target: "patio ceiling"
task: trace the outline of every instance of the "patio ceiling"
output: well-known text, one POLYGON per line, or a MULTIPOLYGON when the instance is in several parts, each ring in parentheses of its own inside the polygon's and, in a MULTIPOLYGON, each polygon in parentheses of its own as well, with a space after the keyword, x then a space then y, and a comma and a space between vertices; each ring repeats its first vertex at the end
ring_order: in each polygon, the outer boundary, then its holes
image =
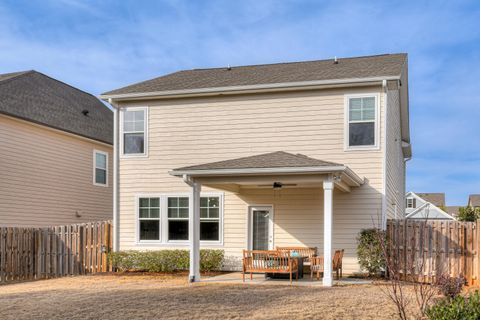
POLYGON ((205 186, 237 192, 242 188, 271 188, 322 187, 324 181, 333 181, 336 188, 344 192, 349 192, 351 187, 359 187, 364 181, 347 166, 340 164, 316 159, 300 154, 294 154, 280 151, 270 153, 246 157, 179 168, 171 171, 171 175, 192 179, 205 186))

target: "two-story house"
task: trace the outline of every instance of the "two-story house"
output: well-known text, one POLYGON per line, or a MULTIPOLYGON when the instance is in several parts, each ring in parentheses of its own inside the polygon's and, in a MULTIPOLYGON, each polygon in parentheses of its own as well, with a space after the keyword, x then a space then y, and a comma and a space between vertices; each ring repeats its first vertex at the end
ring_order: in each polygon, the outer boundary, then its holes
POLYGON ((0 74, 0 226, 39 227, 107 220, 112 219, 112 189, 113 112, 94 96, 34 70, 30 71, 0 74))
POLYGON ((381 226, 398 212, 404 212, 405 163, 411 156, 409 129, 407 54, 387 54, 374 56, 302 62, 187 70, 181 71, 105 93, 101 97, 115 108, 114 187, 114 250, 136 249, 191 248, 190 280, 199 281, 199 248, 223 248, 227 258, 226 269, 237 270, 241 267, 242 249, 272 249, 278 246, 302 245, 316 247, 325 258, 324 285, 332 285, 331 266, 332 249, 345 249, 344 270, 351 273, 359 270, 356 254, 356 237, 361 229, 381 226))

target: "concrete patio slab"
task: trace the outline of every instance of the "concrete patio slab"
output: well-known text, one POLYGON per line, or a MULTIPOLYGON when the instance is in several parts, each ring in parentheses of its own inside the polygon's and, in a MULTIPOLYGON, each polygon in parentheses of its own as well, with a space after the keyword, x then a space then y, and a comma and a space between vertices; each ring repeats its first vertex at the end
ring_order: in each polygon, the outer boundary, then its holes
MULTIPOLYGON (((245 275, 245 282, 243 282, 242 272, 233 272, 231 273, 227 273, 208 278, 202 278, 200 282, 203 283, 213 283, 236 284, 266 285, 290 285, 289 279, 276 279, 266 278, 264 274, 253 274, 253 278, 251 281, 249 273, 245 275)), ((310 279, 310 275, 306 275, 301 279, 292 281, 292 285, 297 286, 308 286, 323 287, 322 280, 310 279)), ((362 284, 372 284, 371 280, 356 278, 342 278, 339 280, 334 280, 334 286, 362 284)))

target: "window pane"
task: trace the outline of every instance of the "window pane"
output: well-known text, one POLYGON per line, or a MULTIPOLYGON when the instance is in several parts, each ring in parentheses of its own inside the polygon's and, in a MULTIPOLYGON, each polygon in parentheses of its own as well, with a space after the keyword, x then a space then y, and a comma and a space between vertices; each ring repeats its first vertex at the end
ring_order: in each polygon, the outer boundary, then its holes
POLYGON ((140 197, 139 202, 140 207, 149 207, 149 198, 141 198, 140 197))
POLYGON ((208 218, 208 209, 206 208, 201 208, 200 211, 200 217, 203 218, 208 218))
POLYGON ((150 207, 159 207, 159 198, 150 198, 150 207))
POLYGON ((203 207, 207 207, 208 205, 208 198, 206 197, 201 197, 200 202, 200 206, 203 207))
POLYGON ((159 240, 159 221, 157 220, 141 220, 140 223, 140 240, 159 240))
POLYGON ((125 133, 124 136, 124 154, 143 154, 144 152, 144 134, 142 133, 125 133))
POLYGON ((133 122, 127 121, 123 123, 125 124, 124 125, 123 129, 126 133, 127 132, 135 131, 135 123, 133 122))
POLYGON ((98 184, 106 184, 106 171, 104 169, 100 169, 96 168, 95 171, 95 182, 98 184))
POLYGON ((361 110, 362 109, 350 109, 350 115, 349 117, 350 121, 358 121, 362 119, 361 110))
POLYGON ((375 129, 375 122, 369 122, 365 123, 349 123, 349 146, 371 146, 375 144, 375 139, 374 135, 375 129))
POLYGON ((137 110, 132 112, 134 112, 134 120, 137 121, 143 121, 144 119, 144 110, 137 110))
POLYGON ((106 169, 106 156, 105 154, 97 153, 95 154, 96 160, 96 166, 97 168, 106 169))
POLYGON ((219 208, 209 208, 209 218, 218 218, 219 216, 219 208))
POLYGON ((177 217, 182 218, 189 218, 189 209, 187 208, 181 208, 177 209, 179 210, 179 216, 177 217))
POLYGON ((150 218, 159 218, 159 208, 151 208, 150 211, 150 218))
POLYGON ((171 240, 188 240, 188 224, 189 224, 188 220, 169 220, 168 225, 168 239, 171 240))
POLYGON ((174 197, 170 197, 169 199, 168 197, 168 207, 178 207, 178 198, 174 197))
POLYGON ((134 130, 137 131, 145 132, 144 131, 144 122, 142 121, 137 121, 139 122, 135 122, 134 126, 134 130))
POLYGON ((219 207, 219 198, 217 197, 210 197, 208 198, 209 206, 210 207, 219 207))
POLYGON ((181 207, 188 208, 189 206, 189 198, 187 197, 183 197, 179 198, 179 207, 181 207))
POLYGON ((149 218, 149 209, 145 208, 140 208, 139 211, 139 217, 142 218, 149 218))
POLYGON ((178 208, 168 208, 168 217, 171 218, 178 218, 178 208))
POLYGON ((204 221, 200 223, 200 240, 207 241, 218 241, 219 239, 219 223, 218 221, 212 222, 206 222, 204 221))
POLYGON ((124 114, 124 122, 131 121, 129 122, 134 121, 135 117, 134 115, 135 111, 125 111, 124 114))

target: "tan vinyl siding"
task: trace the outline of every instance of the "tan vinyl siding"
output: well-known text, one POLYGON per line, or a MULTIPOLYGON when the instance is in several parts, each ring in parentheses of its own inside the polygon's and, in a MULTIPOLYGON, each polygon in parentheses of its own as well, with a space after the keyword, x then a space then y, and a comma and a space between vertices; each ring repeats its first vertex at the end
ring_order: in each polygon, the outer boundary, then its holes
MULTIPOLYGON (((149 106, 149 149, 147 158, 121 158, 120 163, 120 249, 151 249, 172 248, 171 245, 146 245, 136 243, 136 221, 135 198, 137 194, 189 192, 188 186, 180 179, 169 175, 168 171, 178 167, 277 151, 301 153, 314 158, 346 164, 361 177, 366 177, 366 184, 359 188, 353 188, 351 193, 334 192, 334 218, 333 249, 346 249, 345 266, 347 272, 359 271, 355 255, 357 233, 363 228, 368 228, 378 223, 381 216, 381 207, 383 183, 383 145, 379 150, 344 151, 345 94, 366 93, 379 94, 383 106, 381 86, 359 89, 343 89, 274 94, 158 101, 150 101, 130 106, 149 106)), ((243 190, 238 194, 225 192, 224 205, 224 242, 222 247, 226 253, 228 267, 240 260, 241 250, 247 247, 247 220, 248 206, 252 204, 273 204, 275 212, 275 245, 293 245, 302 243, 323 248, 323 189, 283 189, 280 195, 273 195, 272 190, 243 190)), ((380 135, 383 130, 383 108, 381 108, 380 121, 380 135)), ((202 191, 218 191, 203 187, 202 191)))
POLYGON ((45 226, 112 219, 112 147, 107 145, 96 142, 27 122, 0 115, 0 170, 1 174, 0 189, 0 226, 45 226), (108 176, 108 187, 98 186, 93 185, 93 149, 109 153, 108 176), (74 216, 76 211, 80 213, 81 217, 74 216))

